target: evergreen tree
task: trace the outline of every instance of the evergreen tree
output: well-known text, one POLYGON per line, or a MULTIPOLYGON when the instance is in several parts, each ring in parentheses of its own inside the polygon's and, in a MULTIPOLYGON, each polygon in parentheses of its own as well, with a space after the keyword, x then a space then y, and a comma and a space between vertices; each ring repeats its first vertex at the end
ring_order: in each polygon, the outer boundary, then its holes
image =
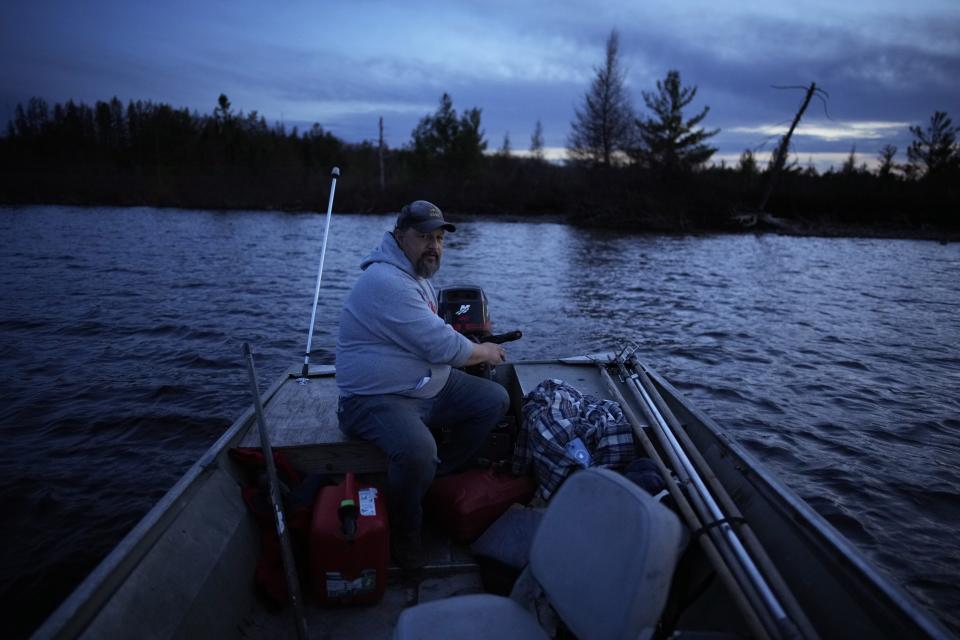
POLYGON ((507 131, 504 136, 501 146, 498 150, 498 155, 502 157, 509 157, 511 154, 511 143, 510 138, 509 131, 507 131))
POLYGON ((625 152, 632 147, 632 124, 634 113, 624 86, 625 77, 619 62, 619 37, 614 29, 607 39, 604 65, 595 69, 596 74, 590 89, 585 95, 583 107, 575 109, 575 116, 568 141, 568 153, 574 161, 585 161, 595 165, 607 167, 612 165, 618 152, 625 152))
POLYGON ((544 161, 544 147, 543 130, 541 121, 538 118, 531 139, 531 143, 530 150, 532 158, 538 161, 544 161))
POLYGON ((917 173, 921 172, 925 176, 932 176, 957 170, 960 165, 960 150, 956 140, 958 129, 952 125, 952 121, 945 112, 937 111, 930 118, 930 124, 925 131, 919 126, 911 126, 910 130, 915 138, 908 149, 907 154, 917 173))
POLYGON ((670 70, 663 81, 657 81, 657 93, 643 91, 643 98, 646 105, 653 113, 653 117, 636 119, 640 145, 634 154, 639 162, 666 173, 685 173, 702 166, 716 152, 716 148, 703 144, 707 139, 717 134, 720 130, 706 131, 698 126, 709 112, 709 106, 688 120, 684 120, 683 109, 691 103, 696 95, 697 87, 682 87, 679 71, 670 70))
POLYGON ((894 158, 897 152, 897 146, 889 144, 881 149, 878 155, 879 164, 877 171, 878 177, 886 179, 893 175, 896 166, 894 162, 894 158))
POLYGON ((26 110, 18 103, 15 109, 15 114, 12 126, 18 136, 29 138, 38 136, 45 132, 50 124, 50 117, 48 105, 42 98, 32 97, 28 102, 26 110))
POLYGON ((225 94, 221 93, 218 98, 218 106, 213 110, 214 118, 222 122, 225 122, 229 120, 231 115, 231 104, 228 98, 225 94))
POLYGON ((484 152, 487 148, 487 143, 484 138, 484 133, 481 128, 481 109, 477 108, 466 109, 459 119, 457 134, 454 139, 452 160, 454 164, 466 169, 473 167, 482 161, 484 152))
POLYGON ((480 162, 487 147, 481 127, 481 110, 477 108, 469 109, 458 117, 449 95, 445 92, 441 97, 439 108, 434 114, 423 117, 413 131, 411 146, 414 153, 423 163, 430 164, 441 159, 446 166, 457 169, 468 169, 480 162))
POLYGON ((856 159, 856 147, 854 144, 849 154, 842 166, 840 172, 843 175, 851 175, 857 172, 856 159))
POLYGON ((753 151, 750 149, 745 149, 739 158, 738 169, 742 174, 749 176, 757 175, 759 172, 757 163, 753 151))

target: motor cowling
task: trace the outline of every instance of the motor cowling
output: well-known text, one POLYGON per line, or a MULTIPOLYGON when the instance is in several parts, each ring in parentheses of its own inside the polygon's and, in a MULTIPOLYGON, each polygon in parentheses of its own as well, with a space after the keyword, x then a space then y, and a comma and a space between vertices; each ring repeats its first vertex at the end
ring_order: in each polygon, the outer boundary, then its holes
POLYGON ((477 342, 481 342, 491 335, 491 324, 486 296, 481 287, 469 285, 460 285, 441 289, 439 296, 439 303, 438 314, 458 332, 477 342))
MULTIPOLYGON (((457 331, 475 342, 492 342, 500 344, 522 338, 522 332, 518 330, 500 334, 492 334, 492 329, 486 296, 481 287, 472 285, 458 285, 442 288, 438 295, 438 314, 457 331)), ((485 363, 463 369, 469 373, 488 378, 492 377, 492 368, 485 363)))

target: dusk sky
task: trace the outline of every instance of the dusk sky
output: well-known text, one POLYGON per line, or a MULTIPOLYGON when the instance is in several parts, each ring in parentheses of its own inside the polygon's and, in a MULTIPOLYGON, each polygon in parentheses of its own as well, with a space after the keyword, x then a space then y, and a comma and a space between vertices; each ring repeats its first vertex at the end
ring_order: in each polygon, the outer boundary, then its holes
POLYGON ((910 140, 909 124, 927 124, 934 111, 942 110, 960 123, 960 0, 937 0, 674 2, 623 0, 390 2, 381 0, 249 2, 99 0, 89 1, 5 0, 0 8, 0 118, 7 123, 16 105, 38 95, 51 104, 71 99, 92 105, 98 100, 151 100, 210 114, 220 93, 227 94, 235 110, 262 114, 270 122, 305 128, 316 122, 347 142, 377 139, 379 116, 384 118, 387 142, 393 148, 407 144, 418 119, 435 111, 442 93, 449 93, 458 112, 479 106, 490 151, 499 147, 508 132, 514 151, 527 151, 536 121, 540 119, 550 157, 562 157, 574 114, 603 58, 605 41, 612 28, 619 31, 628 91, 638 112, 644 112, 641 91, 651 91, 671 68, 679 71, 684 84, 699 86, 688 115, 710 105, 704 126, 723 130, 713 141, 719 157, 733 163, 745 148, 754 149, 764 160, 802 102, 802 90, 777 90, 772 85, 818 85, 829 93, 826 109, 818 100, 811 104, 793 144, 798 162, 839 166, 855 145, 861 162, 873 162, 881 146, 895 144, 901 163, 910 140))

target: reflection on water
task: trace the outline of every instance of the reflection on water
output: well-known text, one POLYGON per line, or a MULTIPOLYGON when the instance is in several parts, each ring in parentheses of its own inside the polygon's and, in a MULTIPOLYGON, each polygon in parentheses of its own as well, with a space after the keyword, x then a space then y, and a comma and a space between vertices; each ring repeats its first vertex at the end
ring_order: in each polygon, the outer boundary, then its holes
MULTIPOLYGON (((521 328, 525 338, 507 346, 512 360, 605 351, 621 342, 638 342, 648 363, 665 375, 913 595, 958 629, 960 553, 952 525, 960 520, 960 398, 960 318, 960 248, 927 242, 746 236, 716 237, 625 237, 549 224, 466 222, 448 240, 438 284, 475 283, 487 289, 495 331, 521 328)), ((302 358, 325 217, 276 213, 34 207, 0 212, 0 383, 4 389, 0 417, 3 523, 2 604, 20 636, 47 614, 236 417, 248 402, 240 343, 253 343, 263 384, 302 358)), ((393 218, 336 215, 332 224, 315 333, 316 361, 332 362, 338 312, 362 258, 376 243, 393 218)))

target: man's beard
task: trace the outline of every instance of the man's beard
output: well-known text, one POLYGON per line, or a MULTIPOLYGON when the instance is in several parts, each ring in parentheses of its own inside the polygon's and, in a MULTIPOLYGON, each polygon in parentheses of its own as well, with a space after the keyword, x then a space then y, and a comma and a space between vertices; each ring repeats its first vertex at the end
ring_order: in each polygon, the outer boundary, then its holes
POLYGON ((439 268, 440 264, 440 255, 430 256, 435 258, 435 262, 431 264, 427 263, 426 255, 421 255, 416 264, 415 268, 417 275, 423 278, 429 278, 433 276, 439 268))

